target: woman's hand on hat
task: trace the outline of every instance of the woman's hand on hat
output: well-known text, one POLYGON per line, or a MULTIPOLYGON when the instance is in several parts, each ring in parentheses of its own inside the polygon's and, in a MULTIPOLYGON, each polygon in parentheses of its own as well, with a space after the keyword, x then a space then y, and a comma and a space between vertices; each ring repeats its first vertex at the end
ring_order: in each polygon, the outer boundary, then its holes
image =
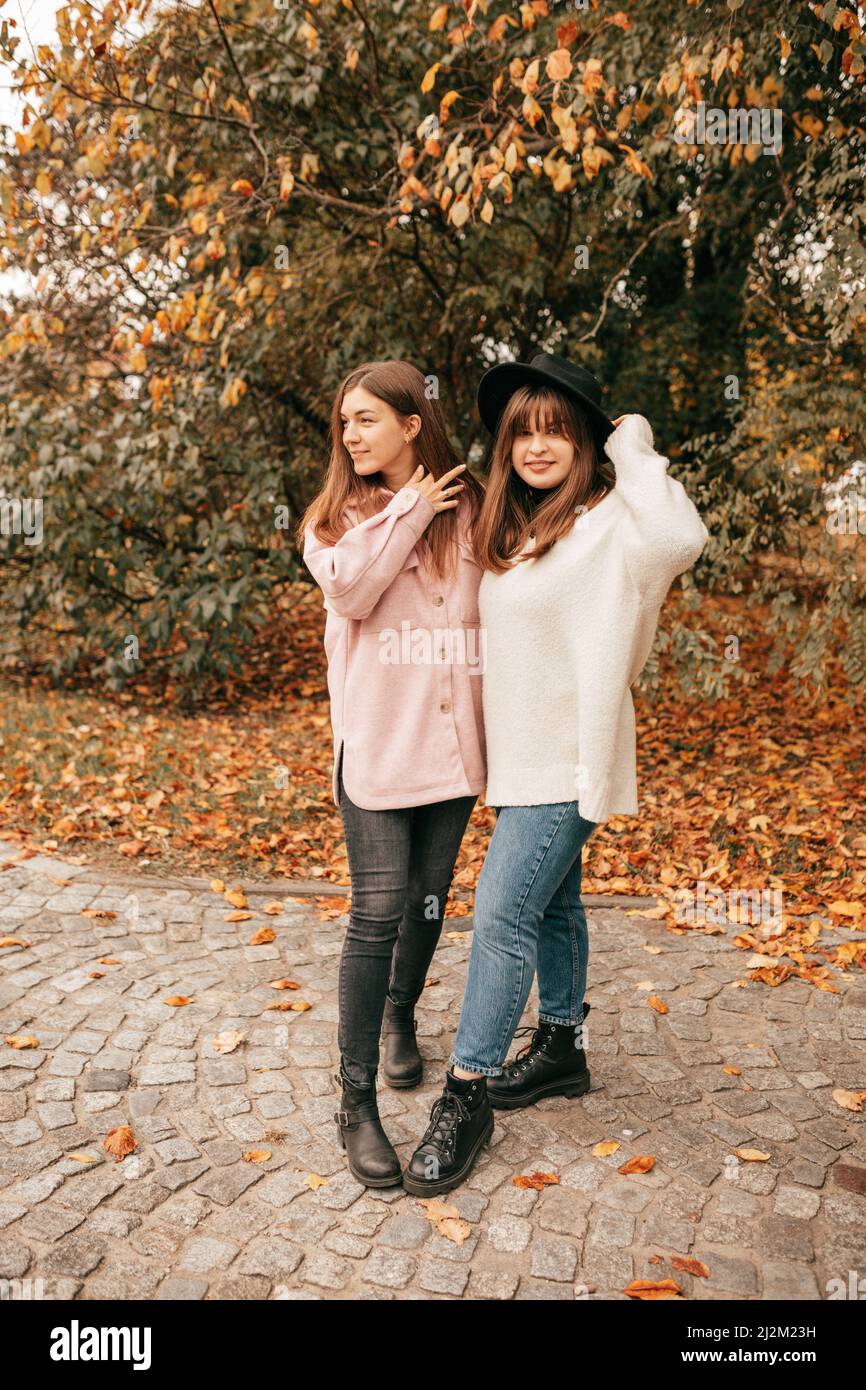
POLYGON ((425 471, 423 465, 419 465, 405 487, 419 492, 431 502, 437 512, 458 506, 460 492, 464 486, 462 481, 451 482, 467 465, 461 464, 437 478, 425 471))

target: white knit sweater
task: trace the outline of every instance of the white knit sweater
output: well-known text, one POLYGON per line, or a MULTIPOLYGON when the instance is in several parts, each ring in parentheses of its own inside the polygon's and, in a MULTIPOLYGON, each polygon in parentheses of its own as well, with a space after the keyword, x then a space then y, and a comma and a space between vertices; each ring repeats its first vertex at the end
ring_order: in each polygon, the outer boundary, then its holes
POLYGON ((634 707, 630 688, 645 665, 653 643, 661 604, 674 578, 694 564, 708 540, 708 531, 680 482, 667 474, 668 459, 654 451, 652 429, 643 415, 628 414, 604 444, 616 472, 616 486, 540 559, 522 562, 501 575, 486 571, 479 589, 479 610, 486 644, 483 698, 488 770, 485 801, 493 807, 577 801, 582 817, 595 822, 638 812, 634 707))

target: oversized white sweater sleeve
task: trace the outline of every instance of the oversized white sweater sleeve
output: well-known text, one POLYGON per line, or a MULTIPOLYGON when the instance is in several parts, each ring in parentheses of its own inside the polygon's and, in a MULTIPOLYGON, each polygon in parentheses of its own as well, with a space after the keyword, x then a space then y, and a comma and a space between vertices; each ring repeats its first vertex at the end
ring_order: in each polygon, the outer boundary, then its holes
POLYGON ((616 489, 627 506, 626 521, 622 531, 625 559, 632 578, 644 599, 662 600, 675 577, 692 566, 704 548, 710 534, 681 483, 667 473, 669 459, 654 450, 652 428, 646 418, 638 414, 628 414, 605 442, 605 452, 615 467, 616 489))

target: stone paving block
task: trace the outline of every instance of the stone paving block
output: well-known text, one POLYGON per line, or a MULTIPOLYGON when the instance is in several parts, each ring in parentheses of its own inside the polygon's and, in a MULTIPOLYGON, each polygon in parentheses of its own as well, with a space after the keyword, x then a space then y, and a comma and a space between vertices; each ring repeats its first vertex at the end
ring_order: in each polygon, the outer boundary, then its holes
POLYGON ((639 1224, 637 1234, 639 1244, 643 1246, 657 1246, 665 1250, 669 1249, 684 1255, 690 1253, 695 1236, 695 1227, 692 1223, 678 1219, 663 1210, 652 1214, 639 1224))
POLYGON ((434 1231, 424 1249, 425 1256, 456 1263, 467 1263, 471 1261, 479 1241, 479 1234, 477 1230, 470 1233, 461 1245, 439 1234, 434 1231))
POLYGON ((811 1121, 806 1124, 806 1131, 823 1143, 838 1151, 844 1150, 854 1142, 854 1135, 839 1122, 830 1118, 822 1120, 811 1121))
POLYGON ((620 1291, 631 1282, 634 1276, 634 1259, 630 1252, 599 1246, 586 1245, 576 1275, 577 1282, 588 1287, 591 1293, 603 1296, 612 1291, 620 1291))
POLYGON ((866 1196, 866 1165, 857 1165, 839 1162, 832 1168, 832 1175, 833 1185, 847 1190, 862 1196, 866 1196))
POLYGON ((774 1260, 764 1263, 762 1270, 762 1300, 786 1302, 815 1300, 824 1296, 820 1291, 814 1272, 809 1266, 774 1260))
POLYGON ((208 1291, 208 1281, 199 1279, 186 1279, 179 1277, 173 1276, 168 1278, 161 1284, 157 1295, 160 1300, 179 1301, 194 1301, 204 1299, 208 1291))
POLYGON ((578 1248, 572 1243, 562 1239, 537 1236, 533 1243, 530 1252, 530 1272, 534 1278, 566 1283, 573 1282, 578 1261, 578 1248))
POLYGON ((605 1181, 607 1176, 601 1163, 594 1161, 581 1161, 566 1168, 560 1176, 561 1184, 579 1191, 589 1193, 595 1192, 605 1181))
POLYGON ((419 1283, 421 1288, 431 1293, 444 1294, 461 1297, 469 1280, 469 1270, 462 1266, 424 1258, 420 1264, 419 1283))
POLYGON ((338 1217, 333 1213, 308 1205, 300 1204, 268 1227, 268 1235, 284 1237, 299 1244, 315 1246, 320 1243, 324 1234, 338 1225, 338 1217))
POLYGON ((741 1162, 735 1170, 736 1174, 736 1180, 740 1188, 750 1193, 766 1195, 772 1192, 776 1185, 778 1178, 778 1173, 765 1162, 741 1162))
POLYGON ((815 1104, 815 1099, 811 1093, 805 1093, 797 1088, 772 1092, 768 1097, 773 1109, 796 1123, 818 1117, 821 1112, 819 1106, 815 1104))
POLYGON ((213 1270, 226 1268, 238 1253, 238 1246, 231 1243, 208 1237, 192 1240, 183 1250, 178 1264, 179 1270, 208 1275, 213 1270))
POLYGON ((57 1241, 49 1252, 40 1259, 39 1269, 48 1275, 61 1275, 83 1278, 94 1270, 103 1259, 106 1247, 103 1239, 79 1234, 71 1234, 57 1241))
POLYGON ((750 1223, 746 1218, 722 1213, 717 1213, 707 1217, 701 1221, 698 1236, 699 1242, 732 1247, 750 1247, 752 1233, 750 1223))
POLYGON ((368 1255, 374 1246, 371 1241, 344 1231, 334 1231, 327 1234, 324 1239, 324 1248, 340 1255, 357 1260, 364 1260, 368 1255))
POLYGON ((88 1280, 88 1292, 91 1298, 113 1302, 129 1300, 142 1301, 159 1297, 159 1288, 169 1272, 167 1267, 156 1267, 124 1258, 106 1260, 88 1280))
POLYGON ((635 1214, 641 1212, 653 1200, 654 1192, 630 1181, 629 1177, 619 1175, 595 1193, 595 1203, 635 1214))
POLYGON ((227 1205, 234 1201, 248 1188, 261 1179, 262 1175, 253 1164, 239 1164, 234 1166, 209 1171, 195 1183, 194 1191, 222 1205, 227 1205))
POLYGON ((387 1288, 403 1289, 414 1276, 417 1263, 416 1258, 404 1252, 383 1247, 375 1249, 366 1263, 361 1277, 367 1283, 387 1288))
POLYGON ((571 1301, 574 1296, 570 1285, 559 1283, 522 1278, 519 1287, 516 1297, 518 1301, 571 1301))
POLYGON ((333 1210, 344 1211, 353 1205, 366 1190, 349 1172, 346 1171, 329 1180, 326 1186, 319 1188, 315 1195, 315 1200, 318 1205, 333 1210))
POLYGON ((26 1274, 34 1258, 32 1250, 23 1242, 12 1239, 0 1239, 0 1278, 9 1279, 21 1277, 26 1274))
POLYGON ((487 1238, 492 1248, 497 1251, 515 1254, 523 1253, 531 1240, 533 1227, 529 1220, 514 1216, 504 1216, 488 1225, 487 1238))
POLYGON ((544 1230, 549 1230, 581 1239, 586 1235, 589 1217, 592 1207, 584 1195, 562 1187, 562 1186, 545 1189, 542 1201, 538 1204, 535 1214, 534 1224, 544 1230))
POLYGON ((144 1065, 141 1069, 138 1076, 138 1085, 143 1086, 158 1086, 171 1085, 181 1082, 191 1082, 195 1080, 195 1067, 193 1062, 168 1063, 144 1065))
POLYGON ((470 1275, 467 1297, 475 1299, 508 1301, 514 1298, 520 1281, 519 1275, 508 1271, 497 1271, 473 1268, 470 1275))
POLYGON ((760 1232, 761 1246, 765 1254, 799 1263, 808 1263, 814 1259, 814 1248, 809 1220, 774 1214, 763 1218, 760 1224, 760 1232))
POLYGON ((773 1210, 777 1215, 797 1218, 807 1221, 818 1214, 820 1207, 820 1197, 815 1191, 792 1186, 779 1185, 776 1192, 773 1210))
POLYGON ((710 1275, 706 1281, 707 1291, 746 1295, 755 1295, 758 1291, 758 1276, 755 1264, 747 1259, 727 1256, 715 1251, 702 1251, 699 1246, 695 1252, 696 1257, 701 1259, 710 1268, 710 1275))
POLYGON ((378 1239, 379 1245, 404 1250, 414 1250, 420 1248, 431 1234, 433 1227, 431 1222, 424 1217, 412 1211, 396 1211, 379 1232, 378 1239))
POLYGON ((602 1208, 593 1213, 588 1240, 588 1246, 623 1248, 631 1246, 634 1240, 635 1228, 635 1218, 632 1214, 612 1208, 602 1208))

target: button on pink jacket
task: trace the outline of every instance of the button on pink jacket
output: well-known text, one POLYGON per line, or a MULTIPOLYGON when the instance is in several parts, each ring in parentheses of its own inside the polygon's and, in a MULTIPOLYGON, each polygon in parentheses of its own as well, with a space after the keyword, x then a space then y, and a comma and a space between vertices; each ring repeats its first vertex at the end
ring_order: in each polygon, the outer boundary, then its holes
POLYGON ((428 498, 406 486, 393 494, 381 512, 349 528, 333 546, 319 541, 309 526, 305 533, 304 561, 325 596, 325 635, 334 755, 332 790, 338 804, 337 768, 343 747, 343 782, 350 800, 363 809, 405 808, 480 793, 486 784, 482 695, 483 665, 478 600, 482 571, 474 558, 467 531, 468 499, 457 510, 459 559, 455 574, 444 581, 431 577, 421 559, 424 531, 436 513, 428 498))

